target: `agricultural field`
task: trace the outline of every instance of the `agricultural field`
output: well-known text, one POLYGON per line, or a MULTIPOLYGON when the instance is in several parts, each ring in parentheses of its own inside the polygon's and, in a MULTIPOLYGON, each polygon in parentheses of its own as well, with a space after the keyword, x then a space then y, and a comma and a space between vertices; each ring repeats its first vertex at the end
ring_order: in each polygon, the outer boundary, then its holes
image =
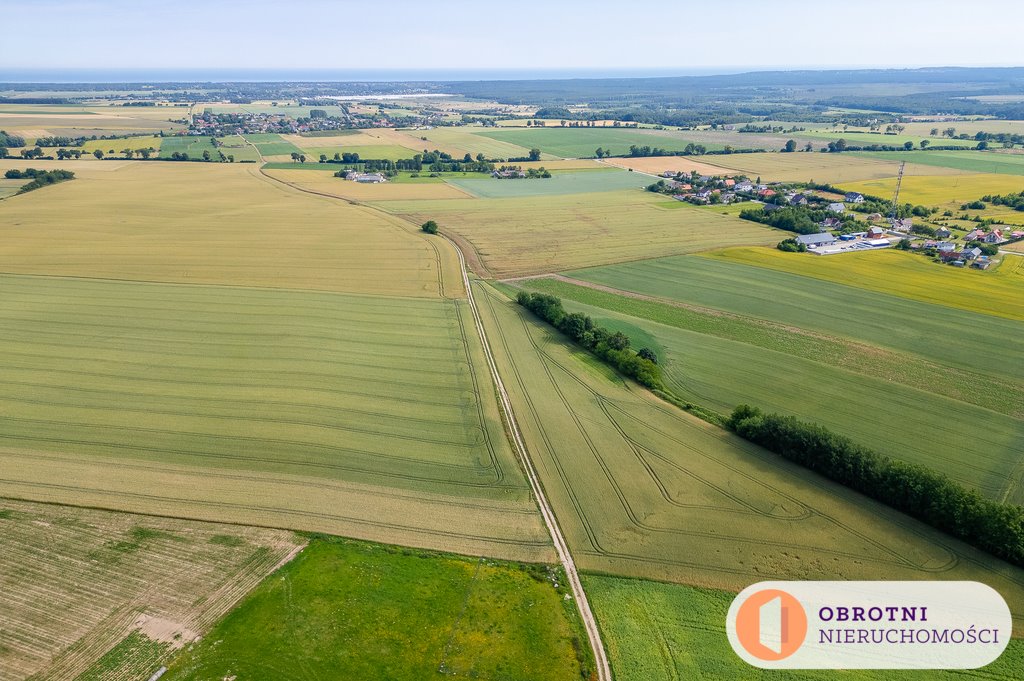
MULTIPOLYGON (((172 154, 187 154, 189 159, 203 159, 203 152, 208 152, 216 160, 217 156, 218 146, 211 141, 212 137, 196 137, 175 135, 162 138, 160 145, 160 158, 169 159, 172 154)), ((121 151, 115 143, 112 147, 116 154, 121 151)))
POLYGON ((548 541, 504 434, 493 397, 476 372, 484 363, 462 302, 235 287, 188 286, 105 280, 6 275, 0 277, 2 446, 0 495, 326 532, 512 558, 548 556, 548 541))
MULTIPOLYGON (((779 232, 734 217, 718 215, 689 206, 681 209, 664 209, 665 198, 645 191, 626 191, 465 201, 398 201, 376 204, 417 224, 433 218, 445 230, 462 239, 473 251, 467 254, 478 271, 499 278, 557 271, 562 269, 699 251, 729 245, 760 245, 778 242, 779 232)), ((508 180, 507 182, 545 182, 549 180, 508 180)))
MULTIPOLYGON (((550 127, 533 129, 499 130, 490 129, 478 135, 527 148, 539 148, 543 153, 562 158, 586 158, 595 156, 595 151, 599 146, 615 154, 627 154, 631 145, 659 147, 672 151, 681 151, 693 140, 685 137, 685 133, 637 129, 615 128, 573 128, 550 127)), ((708 149, 719 149, 720 145, 706 144, 708 149)))
MULTIPOLYGON (((421 152, 426 145, 422 140, 410 133, 392 129, 381 128, 364 130, 341 130, 315 135, 281 135, 282 139, 308 152, 327 148, 351 152, 350 147, 382 147, 392 149, 402 149, 402 155, 396 158, 410 158, 416 153, 421 152)), ((385 158, 382 156, 374 156, 371 158, 385 158)))
POLYGON ((472 199, 471 195, 455 186, 437 178, 415 178, 416 181, 393 181, 377 184, 365 184, 344 180, 334 176, 334 166, 326 166, 329 170, 323 170, 323 165, 310 166, 310 165, 269 164, 264 167, 264 172, 271 176, 296 187, 352 201, 378 202, 441 199, 472 199))
POLYGON ((918 152, 848 152, 849 154, 861 157, 895 162, 899 161, 959 171, 1019 176, 1024 175, 1024 155, 1018 154, 1001 153, 996 151, 920 151, 918 152))
POLYGON ((123 149, 130 148, 134 150, 147 149, 159 150, 164 139, 159 136, 136 136, 127 138, 118 139, 96 140, 87 140, 81 147, 83 152, 91 154, 96 150, 100 150, 106 153, 113 148, 117 154, 123 149))
MULTIPOLYGON (((905 176, 902 183, 900 197, 901 202, 948 208, 960 215, 960 205, 990 194, 1015 193, 1024 190, 1024 177, 1013 175, 985 173, 965 173, 956 175, 918 176, 905 176)), ((895 190, 896 177, 841 184, 842 189, 890 198, 895 190)), ((989 212, 983 212, 982 217, 990 217, 989 212)))
MULTIPOLYGON (((417 235, 414 227, 369 210, 302 193, 262 175, 254 165, 211 163, 150 163, 78 161, 32 163, 36 167, 63 167, 76 171, 76 180, 4 201, 0 215, 0 250, 5 272, 170 282, 255 286, 423 297, 461 294, 456 256, 417 235)), ((25 162, 0 161, 0 169, 25 167, 25 162)))
POLYGON ((283 139, 281 135, 273 134, 248 134, 243 136, 246 141, 255 145, 260 155, 264 157, 273 156, 286 156, 292 153, 302 153, 302 149, 283 139))
POLYGON ((848 253, 838 257, 823 257, 806 254, 789 254, 774 249, 738 248, 707 253, 708 258, 795 274, 901 297, 1024 322, 1024 273, 1019 262, 1011 258, 993 270, 985 271, 956 269, 939 265, 916 254, 891 250, 874 253, 848 253))
POLYGON ((60 186, 5 200, 0 208, 0 255, 7 263, 0 285, 3 439, 0 494, 245 523, 282 526, 511 558, 549 559, 548 539, 502 429, 493 394, 481 380, 482 353, 467 316, 455 254, 442 241, 423 237, 417 227, 368 209, 304 193, 239 164, 133 163, 110 173, 107 163, 81 161, 72 168, 100 167, 60 186))
POLYGON ((53 136, 83 136, 119 134, 181 130, 185 126, 169 122, 166 118, 180 118, 183 114, 182 110, 160 109, 148 117, 136 110, 130 110, 120 107, 112 107, 94 111, 71 110, 66 111, 40 110, 34 105, 28 108, 18 107, 19 112, 0 111, 0 130, 23 136, 31 143, 36 137, 53 136), (158 117, 152 115, 158 113, 158 117))
POLYGON ((490 286, 479 282, 474 289, 488 335, 522 430, 547 493, 581 569, 734 590, 765 579, 977 579, 1000 590, 1018 616, 1014 623, 1019 636, 1024 630, 1024 571, 983 555, 896 512, 822 478, 693 417, 614 375, 603 365, 564 341, 560 335, 490 286))
POLYGON ((504 681, 575 681, 588 677, 593 662, 577 657, 582 630, 573 604, 564 600, 564 579, 558 571, 538 565, 526 566, 333 539, 315 539, 295 559, 265 580, 200 642, 180 654, 163 678, 174 681, 238 678, 253 681, 276 681, 308 679, 381 679, 418 681, 438 677, 497 679, 504 681))
POLYGON ((760 324, 748 318, 723 317, 721 311, 688 309, 545 280, 523 281, 525 287, 565 298, 567 309, 583 311, 603 325, 631 336, 636 347, 652 347, 659 356, 667 384, 680 398, 727 415, 738 404, 747 403, 823 425, 887 455, 939 469, 965 485, 974 486, 993 498, 1024 499, 1020 478, 1024 464, 1019 452, 1024 436, 1024 390, 1000 377, 968 372, 958 378, 973 385, 970 394, 944 376, 934 377, 939 367, 923 358, 818 335, 780 324, 760 324), (949 421, 954 412, 962 421, 949 421))
POLYGON ((485 176, 453 179, 449 183, 475 196, 483 198, 510 198, 536 196, 551 196, 613 191, 630 189, 639 190, 651 183, 649 177, 610 168, 596 169, 569 171, 555 171, 550 178, 532 179, 497 179, 485 176))
POLYGON ((715 175, 732 174, 733 170, 718 165, 714 165, 707 160, 713 158, 717 161, 721 161, 722 157, 665 156, 667 157, 611 158, 604 159, 603 163, 626 169, 631 169, 638 172, 657 175, 667 171, 689 173, 695 171, 704 175, 715 175), (693 160, 699 157, 703 160, 693 160))
POLYGON ((303 147, 303 153, 313 160, 318 159, 320 155, 327 155, 330 159, 337 153, 357 153, 361 159, 384 160, 397 161, 403 159, 411 159, 418 152, 402 146, 383 144, 369 146, 359 146, 345 145, 328 147, 319 145, 315 146, 303 147))
POLYGON ((488 158, 512 158, 528 156, 530 148, 492 138, 481 133, 487 129, 475 126, 464 127, 441 127, 430 130, 409 131, 409 135, 414 135, 427 149, 438 149, 457 157, 469 153, 474 157, 481 152, 488 158), (419 139, 426 136, 426 140, 419 139))
MULTIPOLYGON (((675 681, 679 679, 718 679, 745 678, 751 674, 751 668, 741 661, 728 644, 723 624, 734 594, 725 591, 587 574, 584 581, 605 635, 617 681, 675 681)), ((950 671, 844 671, 841 678, 853 681, 923 681, 927 679, 945 680, 978 678, 993 681, 1011 681, 1018 678, 1020 668, 1024 667, 1024 642, 1013 640, 998 661, 980 670, 950 671)), ((828 681, 837 677, 834 671, 790 671, 776 670, 769 677, 781 681, 828 681)))
MULTIPOLYGON (((895 160, 843 153, 799 153, 762 153, 703 156, 700 162, 722 167, 729 174, 742 173, 753 179, 759 177, 764 181, 811 181, 836 184, 891 177, 895 177, 898 172, 899 163, 895 160)), ((923 167, 910 164, 904 174, 940 174, 932 167, 923 167)), ((958 170, 948 169, 945 174, 961 174, 958 170)), ((930 154, 942 152, 926 152, 930 154)))
MULTIPOLYGON (((854 146, 884 145, 893 146, 902 146, 908 142, 912 142, 915 147, 919 147, 922 140, 927 140, 930 145, 939 146, 950 146, 968 148, 974 148, 978 143, 977 141, 935 137, 925 134, 919 136, 905 133, 896 135, 879 133, 836 130, 808 130, 793 133, 791 137, 802 142, 806 140, 820 140, 825 143, 841 139, 854 146)), ((827 145, 815 143, 815 149, 827 145)))
POLYGON ((29 677, 40 680, 85 679, 145 679, 194 635, 206 631, 245 594, 305 543, 289 531, 225 525, 0 499, 0 614, 0 680, 13 681, 29 677))
POLYGON ((680 256, 570 272, 570 277, 627 291, 728 312, 928 358, 947 367, 1004 377, 1013 381, 1024 381, 1024 350, 1014 339, 1020 334, 1020 322, 986 314, 973 313, 943 305, 930 304, 865 289, 729 261, 720 257, 680 256), (1001 358, 997 365, 978 361, 978 356, 1001 358))

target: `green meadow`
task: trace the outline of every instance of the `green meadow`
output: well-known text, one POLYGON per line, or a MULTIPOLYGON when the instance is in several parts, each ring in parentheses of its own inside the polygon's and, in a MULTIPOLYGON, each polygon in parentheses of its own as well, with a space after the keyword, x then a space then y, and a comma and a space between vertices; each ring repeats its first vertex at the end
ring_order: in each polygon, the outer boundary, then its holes
POLYGON ((919 151, 915 152, 848 152, 871 158, 884 160, 905 161, 911 163, 964 170, 969 172, 1024 175, 1024 155, 1008 154, 991 151, 919 151))
POLYGON ((750 667, 732 651, 725 634, 725 619, 734 594, 726 591, 606 576, 585 575, 583 579, 603 632, 617 681, 676 681, 682 679, 770 679, 778 681, 828 681, 839 678, 855 681, 915 681, 975 678, 994 681, 1019 679, 1019 670, 1024 668, 1024 641, 1014 640, 998 660, 979 670, 951 671, 781 671, 763 672, 750 667))
POLYGON ((169 667, 165 681, 200 681, 233 678, 255 681, 280 681, 316 679, 386 679, 398 681, 453 677, 521 681, 576 681, 587 678, 592 667, 573 602, 564 598, 567 589, 561 572, 541 565, 523 565, 412 550, 325 537, 315 539, 293 561, 269 576, 199 642, 188 648, 169 667))

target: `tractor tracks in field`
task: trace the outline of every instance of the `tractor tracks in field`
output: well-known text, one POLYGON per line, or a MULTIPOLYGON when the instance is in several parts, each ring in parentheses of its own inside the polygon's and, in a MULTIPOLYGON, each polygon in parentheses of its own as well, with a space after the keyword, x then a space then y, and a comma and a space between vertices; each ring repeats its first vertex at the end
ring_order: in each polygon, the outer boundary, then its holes
POLYGON ((455 241, 445 237, 455 249, 459 257, 460 269, 474 321, 498 395, 500 407, 507 422, 511 441, 519 456, 547 528, 555 546, 556 552, 565 572, 592 649, 599 681, 612 681, 611 670, 596 621, 567 543, 545 494, 538 475, 528 452, 512 407, 511 401, 500 375, 474 298, 463 252, 455 241))
MULTIPOLYGON (((458 242, 446 235, 440 234, 453 247, 458 257, 460 272, 473 319, 496 391, 500 409, 507 426, 510 440, 519 458, 556 551, 560 563, 564 570, 594 657, 598 681, 613 681, 610 665, 601 637, 599 628, 581 581, 573 558, 527 449, 512 407, 511 400, 499 373, 473 293, 467 270, 466 258, 458 242)), ((308 189, 272 176, 259 168, 260 174, 271 182, 286 186, 293 190, 341 201, 380 213, 379 209, 354 200, 308 189)))

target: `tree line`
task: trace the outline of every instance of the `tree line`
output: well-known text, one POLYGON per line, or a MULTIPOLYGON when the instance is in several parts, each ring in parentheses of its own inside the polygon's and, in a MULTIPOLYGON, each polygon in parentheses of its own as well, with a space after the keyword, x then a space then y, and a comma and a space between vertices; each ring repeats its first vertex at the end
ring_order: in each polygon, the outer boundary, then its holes
POLYGON ((634 352, 630 348, 630 338, 621 332, 613 332, 595 324, 590 316, 580 313, 566 313, 559 298, 550 295, 521 291, 517 296, 517 302, 570 337, 578 344, 617 369, 621 373, 652 389, 659 390, 665 389, 655 353, 647 347, 634 352))
POLYGON ((727 427, 742 437, 807 468, 915 518, 995 556, 1024 568, 1024 507, 993 501, 939 473, 922 466, 891 459, 817 425, 801 422, 793 417, 766 413, 747 405, 738 405, 728 420, 727 427))
POLYGON ((70 171, 58 169, 52 170, 41 170, 29 168, 23 171, 15 169, 10 169, 5 172, 5 178, 10 179, 30 179, 31 181, 22 186, 17 193, 22 194, 50 185, 69 180, 74 178, 74 173, 70 171))

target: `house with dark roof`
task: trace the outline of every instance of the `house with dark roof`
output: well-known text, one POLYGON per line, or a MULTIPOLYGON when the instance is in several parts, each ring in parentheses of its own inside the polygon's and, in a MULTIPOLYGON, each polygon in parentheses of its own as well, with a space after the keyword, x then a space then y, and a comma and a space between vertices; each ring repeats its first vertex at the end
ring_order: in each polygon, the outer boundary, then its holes
POLYGON ((831 245, 837 243, 837 238, 829 233, 821 233, 817 234, 798 235, 795 241, 810 248, 814 248, 831 245))

